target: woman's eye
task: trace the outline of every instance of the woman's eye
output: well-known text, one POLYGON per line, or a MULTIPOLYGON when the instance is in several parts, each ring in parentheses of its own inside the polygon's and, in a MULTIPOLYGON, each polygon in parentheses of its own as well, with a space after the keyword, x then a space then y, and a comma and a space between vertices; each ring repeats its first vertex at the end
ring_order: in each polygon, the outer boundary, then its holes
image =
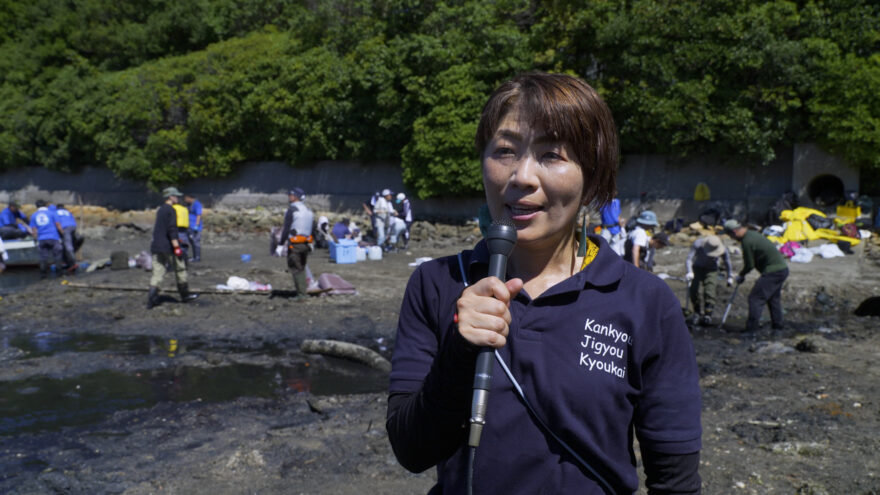
POLYGON ((505 147, 500 147, 495 149, 494 155, 499 157, 506 156, 511 156, 515 153, 514 152, 511 148, 505 147))
POLYGON ((549 151, 542 154, 542 161, 556 161, 563 160, 563 158, 560 154, 556 152, 549 151))

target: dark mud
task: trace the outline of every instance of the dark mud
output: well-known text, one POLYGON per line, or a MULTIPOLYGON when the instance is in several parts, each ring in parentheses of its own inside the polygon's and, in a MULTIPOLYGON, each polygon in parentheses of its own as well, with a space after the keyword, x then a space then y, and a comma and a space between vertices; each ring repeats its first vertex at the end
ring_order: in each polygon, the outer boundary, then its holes
MULTIPOLYGON (((103 271, 37 282, 0 299, 0 493, 31 494, 78 493, 202 493, 221 494, 258 493, 399 494, 424 493, 432 483, 434 473, 410 474, 396 464, 384 431, 386 376, 354 363, 299 352, 303 339, 328 338, 360 344, 390 358, 400 300, 415 257, 448 255, 472 244, 467 228, 412 245, 408 253, 392 253, 381 260, 345 265, 330 264, 326 251, 318 251, 309 259, 313 274, 335 272, 358 288, 357 296, 314 297, 301 304, 279 291, 276 296, 203 294, 193 305, 180 304, 167 278, 162 306, 146 311, 146 291, 83 289, 70 284, 146 288, 150 274, 139 270, 103 271)), ((795 266, 783 292, 788 326, 780 333, 740 334, 753 274, 736 296, 726 328, 696 327, 693 332, 703 391, 704 445, 701 470, 705 493, 880 494, 880 319, 852 315, 862 300, 880 294, 880 266, 875 246, 850 256, 795 266)), ((265 234, 206 234, 203 263, 191 265, 191 289, 215 288, 233 274, 281 289, 293 288, 283 260, 269 255, 265 234), (250 263, 241 263, 241 254, 252 254, 250 263)), ((136 254, 148 246, 148 236, 134 229, 107 229, 85 245, 86 259, 105 257, 117 249, 136 254)), ((657 271, 681 277, 687 246, 677 245, 659 253, 657 271)), ((684 282, 667 279, 684 303, 684 282)))

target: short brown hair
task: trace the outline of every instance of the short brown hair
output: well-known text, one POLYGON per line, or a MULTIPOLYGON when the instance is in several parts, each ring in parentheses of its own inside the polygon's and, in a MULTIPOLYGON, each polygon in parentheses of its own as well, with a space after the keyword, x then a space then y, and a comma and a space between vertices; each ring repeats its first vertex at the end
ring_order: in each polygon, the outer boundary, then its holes
POLYGON ((522 115, 528 116, 530 126, 539 126, 571 146, 584 174, 584 203, 599 207, 610 202, 616 196, 616 178, 619 158, 618 137, 611 111, 595 90, 583 80, 569 75, 541 73, 526 73, 504 83, 493 92, 483 109, 476 134, 475 145, 481 155, 507 113, 513 109, 519 109, 522 115))

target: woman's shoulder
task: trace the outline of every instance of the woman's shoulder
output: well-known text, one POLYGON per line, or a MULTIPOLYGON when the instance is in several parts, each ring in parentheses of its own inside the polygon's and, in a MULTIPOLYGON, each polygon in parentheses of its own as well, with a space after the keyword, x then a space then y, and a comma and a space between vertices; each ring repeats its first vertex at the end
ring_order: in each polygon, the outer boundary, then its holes
POLYGON ((661 295, 670 295, 675 298, 673 291, 665 281, 656 275, 643 269, 639 268, 628 262, 624 262, 625 266, 624 270, 624 274, 622 282, 632 287, 636 293, 654 297, 661 295))

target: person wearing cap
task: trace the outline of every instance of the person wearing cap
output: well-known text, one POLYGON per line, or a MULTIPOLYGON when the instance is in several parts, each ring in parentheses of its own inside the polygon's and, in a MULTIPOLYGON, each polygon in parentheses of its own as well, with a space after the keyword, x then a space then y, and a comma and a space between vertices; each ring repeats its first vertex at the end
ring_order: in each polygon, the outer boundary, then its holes
POLYGON ((390 227, 390 215, 392 215, 393 208, 391 204, 393 192, 387 188, 382 191, 380 196, 373 207, 373 216, 375 224, 376 245, 383 247, 386 240, 387 228, 390 227))
POLYGON ((35 232, 30 229, 28 219, 20 209, 20 206, 15 202, 10 202, 7 207, 0 212, 0 236, 4 239, 11 240, 25 237, 29 235, 35 236, 35 232))
POLYGON ((197 294, 190 293, 188 289, 187 273, 183 250, 181 249, 177 224, 177 214, 173 205, 177 204, 182 194, 176 187, 169 187, 163 190, 163 196, 165 200, 157 209, 151 246, 152 262, 153 267, 148 296, 147 309, 151 309, 159 303, 159 286, 167 271, 167 266, 172 266, 174 271, 178 289, 182 302, 189 302, 197 298, 197 294))
POLYGON ((295 187, 288 192, 289 206, 285 216, 281 236, 282 242, 286 242, 288 247, 287 256, 287 264, 292 276, 297 293, 296 300, 301 301, 307 299, 308 282, 306 272, 307 257, 310 251, 310 245, 313 241, 312 228, 315 214, 304 204, 305 193, 301 188, 295 187))
POLYGON ((197 262, 201 262, 201 233, 203 229, 203 207, 200 201, 194 197, 191 193, 185 193, 184 200, 188 207, 189 227, 187 231, 188 242, 192 250, 192 261, 197 262))
POLYGON ((621 209, 620 200, 616 197, 600 208, 600 213, 602 225, 601 235, 606 241, 614 252, 621 256, 625 255, 624 254, 626 234, 622 226, 623 224, 620 217, 621 209))
POLYGON ((748 229, 735 219, 730 219, 724 222, 724 228, 728 235, 741 242, 743 255, 743 267, 736 278, 736 284, 743 284, 746 275, 754 268, 761 274, 750 293, 748 299, 748 317, 745 332, 753 332, 758 330, 760 318, 764 304, 768 306, 771 318, 771 325, 774 330, 782 330, 784 322, 781 295, 782 287, 788 276, 789 272, 785 259, 772 242, 756 231, 748 229))
POLYGON ((30 219, 30 227, 36 234, 40 260, 40 266, 41 278, 46 278, 48 274, 48 259, 51 255, 55 264, 60 264, 63 259, 63 249, 61 241, 61 237, 62 229, 55 216, 42 199, 36 202, 37 209, 30 219))
POLYGON ((666 234, 661 232, 652 236, 649 229, 659 226, 656 215, 652 210, 645 210, 639 214, 635 228, 629 233, 624 246, 624 259, 632 263, 637 267, 652 271, 654 263, 654 256, 657 248, 661 248, 667 246, 669 242, 666 234))
POLYGON ((58 204, 55 209, 54 213, 62 231, 62 239, 65 261, 67 269, 76 269, 76 258, 75 254, 76 248, 75 244, 77 224, 73 214, 66 208, 64 204, 58 204))
POLYGON ((693 305, 694 311, 691 324, 711 325, 712 315, 717 299, 717 276, 719 261, 725 266, 728 287, 733 285, 732 267, 729 252, 719 237, 715 235, 711 235, 695 240, 690 249, 686 261, 686 279, 688 283, 688 295, 693 305), (700 305, 700 295, 702 287, 703 305, 700 305))
POLYGON ((413 220, 412 206, 410 201, 403 192, 397 194, 395 202, 399 205, 400 210, 396 215, 403 220, 405 225, 405 229, 402 233, 404 238, 404 249, 407 249, 410 238, 410 231, 413 220))

